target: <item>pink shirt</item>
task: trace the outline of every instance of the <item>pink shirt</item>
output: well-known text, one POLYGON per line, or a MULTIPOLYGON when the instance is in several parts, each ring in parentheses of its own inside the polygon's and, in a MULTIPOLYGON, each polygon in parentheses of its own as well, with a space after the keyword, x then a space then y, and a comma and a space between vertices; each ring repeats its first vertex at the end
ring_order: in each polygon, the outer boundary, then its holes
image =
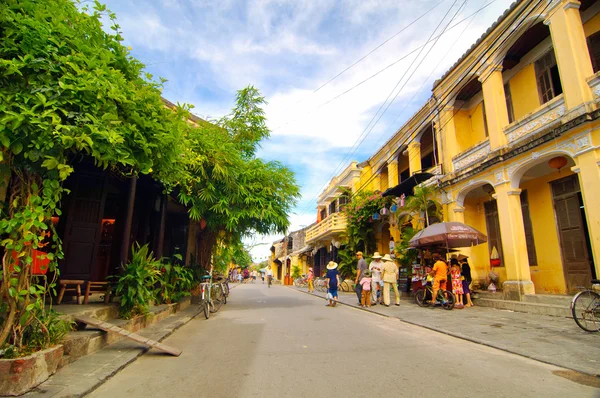
POLYGON ((360 283, 365 291, 370 291, 371 289, 371 284, 372 278, 370 277, 364 277, 360 282, 360 283))

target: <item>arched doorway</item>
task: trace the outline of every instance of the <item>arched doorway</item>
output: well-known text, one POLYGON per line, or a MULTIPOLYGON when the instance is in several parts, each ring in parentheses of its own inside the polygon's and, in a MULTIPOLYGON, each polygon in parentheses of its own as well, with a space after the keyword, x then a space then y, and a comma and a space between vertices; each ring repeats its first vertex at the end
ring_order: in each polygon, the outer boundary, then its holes
POLYGON ((589 286, 596 275, 593 261, 586 212, 578 176, 570 169, 576 163, 568 154, 555 152, 525 163, 515 171, 511 179, 511 185, 521 190, 521 199, 529 261, 533 281, 538 292, 561 293, 574 293, 582 286, 589 286))

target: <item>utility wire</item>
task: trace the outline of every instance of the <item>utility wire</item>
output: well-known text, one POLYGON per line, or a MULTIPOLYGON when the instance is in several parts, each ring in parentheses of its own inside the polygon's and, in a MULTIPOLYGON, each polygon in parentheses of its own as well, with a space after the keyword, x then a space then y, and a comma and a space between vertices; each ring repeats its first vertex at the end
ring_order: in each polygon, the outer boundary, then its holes
MULTIPOLYGON (((358 137, 349 151, 350 155, 345 155, 343 159, 339 163, 334 170, 325 183, 320 187, 320 192, 328 186, 331 179, 345 168, 346 166, 347 159, 352 156, 364 140, 360 140, 364 133, 364 132, 358 137)), ((477 14, 498 0, 492 0, 485 4, 474 12, 453 25, 440 34, 429 40, 424 44, 416 48, 401 58, 403 59, 423 48, 429 43, 434 40, 438 40, 441 36, 468 19, 472 17, 474 18, 477 14)), ((320 193, 318 193, 310 199, 305 207, 300 211, 301 213, 307 210, 310 203, 317 199, 320 193)), ((381 71, 367 79, 368 80, 374 77, 381 72, 381 71)), ((364 82, 363 81, 346 92, 351 90, 364 82)), ((383 69, 385 70, 391 66, 391 65, 383 69)), ((397 59, 396 63, 400 61, 397 59)))
MULTIPOLYGON (((300 118, 289 121, 272 129, 272 131, 276 131, 290 124, 301 120, 305 120, 305 116, 312 114, 317 110, 325 106, 346 94, 352 91, 356 88, 377 76, 388 69, 420 50, 423 47, 427 46, 431 41, 436 40, 442 35, 449 32, 468 19, 474 16, 498 0, 492 0, 487 3, 474 12, 464 18, 448 28, 441 34, 432 38, 428 41, 412 50, 377 72, 358 83, 341 93, 319 105, 317 107, 305 114, 300 118)), ((296 105, 302 102, 300 100, 296 105)))
MULTIPOLYGON (((435 40, 434 44, 430 47, 426 54, 419 62, 416 68, 414 68, 402 86, 390 101, 390 99, 400 84, 405 78, 408 73, 413 67, 421 55, 426 46, 421 46, 419 52, 393 88, 392 89, 383 103, 382 103, 373 117, 362 132, 354 146, 355 149, 344 157, 340 163, 344 164, 347 158, 351 157, 352 155, 381 119, 384 115, 419 67, 424 61, 435 46, 442 35, 456 17, 468 0, 464 0, 461 6, 456 11, 442 32, 442 34, 439 34, 435 40)), ((444 21, 459 0, 455 0, 454 2, 432 32, 426 43, 430 42, 435 34, 442 25, 444 21)))
MULTIPOLYGON (((469 70, 465 72, 461 78, 453 85, 452 89, 448 90, 445 96, 439 103, 443 103, 448 100, 458 86, 462 84, 463 80, 470 76, 471 72, 477 67, 478 62, 475 60, 469 70)), ((355 191, 352 195, 352 197, 356 195, 376 178, 378 174, 373 174, 370 178, 355 191)), ((437 111, 433 109, 414 130, 414 132, 418 132, 421 130, 424 123, 429 123, 428 119, 437 111)), ((519 23, 513 30, 515 30, 524 23, 531 12, 545 0, 538 0, 537 4, 531 8, 529 12, 519 23)), ((511 35, 507 35, 502 41, 493 51, 488 51, 488 56, 484 61, 479 63, 484 64, 502 44, 506 42, 511 35)), ((509 24, 497 37, 489 48, 493 48, 510 27, 509 24)), ((449 117, 444 124, 439 127, 438 131, 443 131, 443 129, 454 117, 449 117)), ((394 158, 395 155, 387 157, 386 162, 394 158)), ((531 21, 528 29, 537 21, 531 21)), ((547 9, 549 5, 546 5, 543 12, 547 9)), ((437 109, 441 106, 437 104, 435 108, 437 109)), ((456 115, 457 112, 452 115, 456 115)))

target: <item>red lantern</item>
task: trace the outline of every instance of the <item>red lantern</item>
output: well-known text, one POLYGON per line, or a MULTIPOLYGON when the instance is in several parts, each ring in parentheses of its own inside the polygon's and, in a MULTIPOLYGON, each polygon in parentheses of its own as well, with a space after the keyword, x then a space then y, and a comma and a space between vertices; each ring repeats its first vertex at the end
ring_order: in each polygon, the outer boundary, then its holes
POLYGON ((564 156, 558 156, 549 160, 548 163, 549 166, 558 170, 558 172, 559 170, 567 165, 568 161, 564 156))

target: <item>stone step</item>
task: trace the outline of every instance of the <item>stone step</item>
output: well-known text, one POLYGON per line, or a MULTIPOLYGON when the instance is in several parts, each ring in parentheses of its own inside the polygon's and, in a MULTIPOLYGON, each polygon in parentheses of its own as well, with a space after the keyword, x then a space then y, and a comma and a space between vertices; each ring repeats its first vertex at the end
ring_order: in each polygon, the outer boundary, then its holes
MULTIPOLYGON (((64 340, 64 352, 63 359, 60 365, 61 367, 73 362, 82 357, 93 353, 108 345, 112 344, 124 338, 116 333, 107 333, 100 330, 88 327, 84 329, 71 332, 64 340)), ((96 318, 120 327, 131 332, 137 332, 142 329, 158 322, 177 312, 187 308, 190 304, 189 298, 178 303, 150 307, 148 315, 144 316, 140 316, 127 320, 119 319, 115 317, 107 319, 96 318)), ((68 315, 72 318, 77 315, 73 313, 68 315)), ((87 314, 87 311, 82 311, 78 314, 87 314)), ((96 312, 102 316, 104 312, 96 312)), ((87 316, 95 317, 92 314, 87 316)))
POLYGON ((537 303, 507 300, 490 298, 486 295, 479 295, 477 299, 473 299, 475 305, 486 307, 490 307, 498 309, 511 310, 511 311, 528 313, 561 317, 571 317, 571 309, 567 306, 561 305, 537 303))
POLYGON ((562 306, 569 307, 573 298, 573 295, 560 295, 538 294, 533 295, 525 295, 523 301, 531 303, 546 304, 550 304, 562 306))

